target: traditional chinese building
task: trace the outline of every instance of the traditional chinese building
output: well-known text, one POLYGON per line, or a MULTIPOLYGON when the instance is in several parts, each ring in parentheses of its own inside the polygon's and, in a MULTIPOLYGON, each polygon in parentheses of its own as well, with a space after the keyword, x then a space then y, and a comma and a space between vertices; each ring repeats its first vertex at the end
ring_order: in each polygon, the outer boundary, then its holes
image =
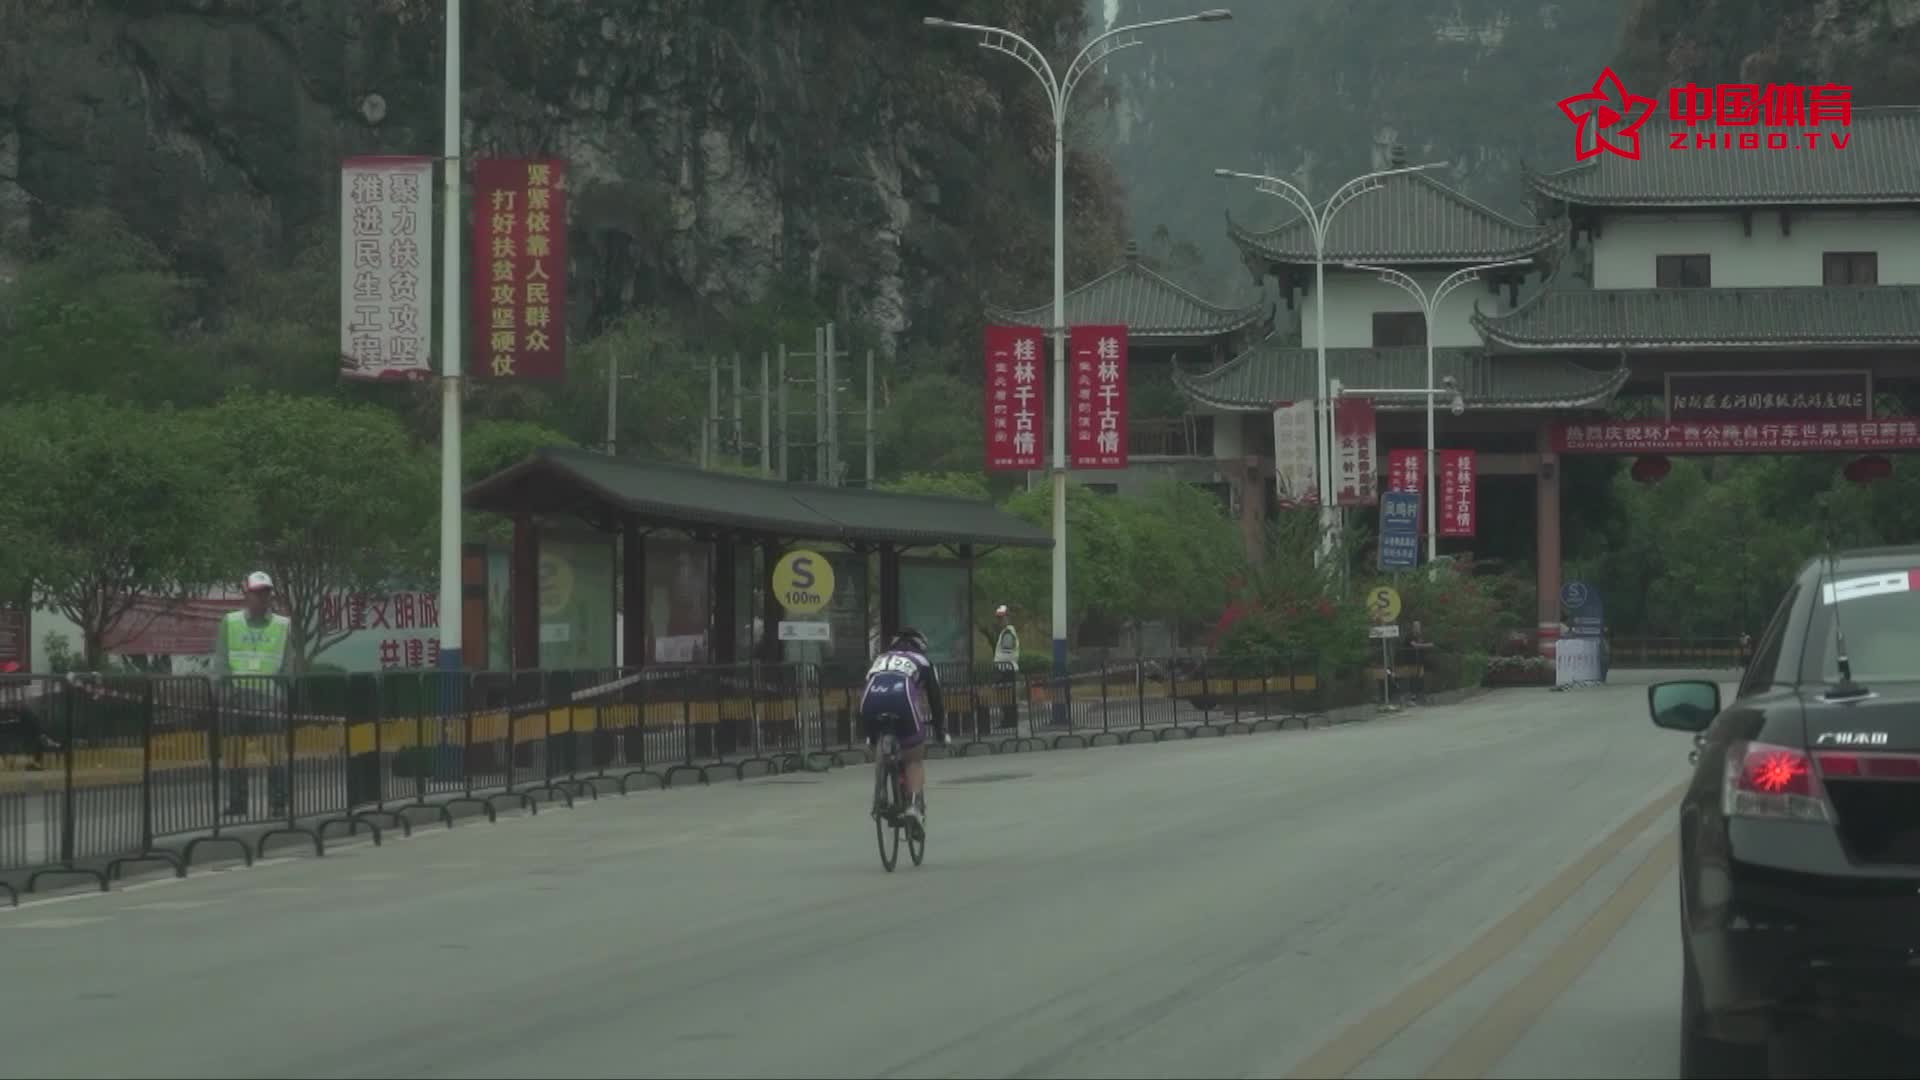
MULTIPOLYGON (((1560 622, 1560 459, 1561 455, 1920 450, 1920 434, 1909 420, 1876 420, 1874 404, 1920 380, 1920 108, 1853 109, 1847 146, 1793 140, 1790 149, 1704 149, 1683 122, 1650 123, 1641 129, 1641 159, 1604 155, 1556 172, 1527 174, 1539 222, 1524 225, 1474 203, 1422 173, 1395 177, 1340 211, 1329 239, 1329 263, 1365 262, 1402 269, 1428 285, 1458 267, 1521 258, 1528 264, 1461 291, 1435 315, 1436 379, 1455 378, 1466 412, 1439 411, 1438 444, 1478 452, 1478 516, 1532 513, 1536 529, 1531 553, 1536 572, 1543 640, 1550 642, 1560 622), (1634 420, 1614 414, 1620 395, 1648 397, 1646 415, 1634 420)), ((1216 453, 1251 453, 1271 467, 1273 409, 1316 395, 1311 306, 1298 303, 1312 282, 1312 237, 1298 218, 1264 232, 1230 226, 1255 273, 1278 280, 1289 310, 1302 312, 1223 366, 1177 378, 1196 405, 1243 422, 1215 420, 1216 453)), ((1426 390, 1423 324, 1412 296, 1369 275, 1328 269, 1329 370, 1348 387, 1426 390)), ((1381 451, 1424 446, 1424 404, 1416 397, 1378 399, 1381 451)), ((1448 546, 1487 553, 1471 539, 1448 546)))

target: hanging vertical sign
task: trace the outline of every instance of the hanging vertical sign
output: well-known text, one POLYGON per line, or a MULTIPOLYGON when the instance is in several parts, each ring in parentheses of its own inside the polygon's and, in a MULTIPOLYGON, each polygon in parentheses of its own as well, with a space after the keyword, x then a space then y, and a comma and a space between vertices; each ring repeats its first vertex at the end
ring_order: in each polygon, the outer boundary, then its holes
POLYGON ((989 471, 1037 470, 1043 467, 1042 451, 1046 400, 1042 356, 1042 333, 1036 328, 988 325, 985 334, 986 393, 984 414, 986 466, 989 471))
POLYGON ((1277 504, 1281 509, 1294 509, 1317 505, 1315 413, 1314 402, 1308 401, 1278 406, 1273 413, 1275 448, 1275 473, 1277 504))
POLYGON ((473 210, 472 371, 477 378, 557 381, 564 378, 566 339, 567 212, 564 162, 556 159, 480 159, 475 162, 475 201, 473 210))
POLYGON ((1376 448, 1377 444, 1376 418, 1372 401, 1366 398, 1344 397, 1337 400, 1334 412, 1338 469, 1337 506, 1372 506, 1377 500, 1376 448))
POLYGON ((432 159, 423 157, 355 157, 343 161, 341 191, 342 220, 340 354, 343 377, 368 380, 421 379, 431 375, 432 233, 432 159))
POLYGON ((1445 537, 1474 537, 1477 513, 1476 504, 1477 495, 1474 451, 1470 449, 1439 451, 1438 471, 1439 523, 1438 535, 1445 537))
MULTIPOLYGON (((1389 460, 1387 474, 1387 491, 1411 493, 1417 495, 1424 495, 1423 474, 1425 465, 1424 451, 1416 449, 1397 449, 1389 452, 1389 460)), ((1418 501, 1419 509, 1416 519, 1416 532, 1423 532, 1425 528, 1425 499, 1418 501)))
POLYGON ((1070 328, 1069 460, 1072 468, 1097 469, 1125 469, 1128 463, 1126 406, 1127 328, 1123 325, 1107 326, 1075 326, 1070 328))

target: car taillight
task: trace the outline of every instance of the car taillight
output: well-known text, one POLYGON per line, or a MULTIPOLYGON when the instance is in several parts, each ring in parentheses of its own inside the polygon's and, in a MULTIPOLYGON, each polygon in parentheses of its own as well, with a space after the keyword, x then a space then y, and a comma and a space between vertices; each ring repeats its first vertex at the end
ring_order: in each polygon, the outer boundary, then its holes
POLYGON ((1729 816, 1828 823, 1831 819, 1824 791, 1809 755, 1803 750, 1764 743, 1736 740, 1728 745, 1722 809, 1729 816))

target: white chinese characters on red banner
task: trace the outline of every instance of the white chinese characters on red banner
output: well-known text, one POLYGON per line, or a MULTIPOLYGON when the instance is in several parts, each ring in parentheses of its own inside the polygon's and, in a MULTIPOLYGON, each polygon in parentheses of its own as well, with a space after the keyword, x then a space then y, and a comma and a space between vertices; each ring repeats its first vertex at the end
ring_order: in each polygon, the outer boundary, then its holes
POLYGON ((418 668, 437 668, 439 664, 439 638, 417 636, 419 632, 439 628, 438 596, 430 592, 399 592, 390 594, 326 594, 320 598, 320 633, 330 635, 344 632, 368 632, 385 630, 394 635, 380 640, 378 658, 381 669, 418 668))
POLYGON ((1126 407, 1127 327, 1117 326, 1073 326, 1069 332, 1070 379, 1069 420, 1069 458, 1072 468, 1095 469, 1122 469, 1127 467, 1126 407))
MULTIPOLYGON (((1424 451, 1416 449, 1396 449, 1390 451, 1387 478, 1387 490, 1391 492, 1407 492, 1422 494, 1424 490, 1422 479, 1424 463, 1424 451)), ((1424 519, 1426 503, 1422 500, 1419 507, 1419 518, 1424 519)), ((1415 528, 1424 528, 1424 520, 1415 528)))
POLYGON ((1554 425, 1550 431, 1551 448, 1560 453, 1643 453, 1672 454, 1772 453, 1802 451, 1891 451, 1920 449, 1920 424, 1912 420, 1846 421, 1809 419, 1805 421, 1731 422, 1698 422, 1639 421, 1584 425, 1554 425))
POLYGON ((1438 535, 1442 537, 1474 537, 1477 517, 1475 458, 1473 449, 1440 450, 1436 470, 1438 474, 1439 524, 1438 535))
POLYGON ((1042 337, 1040 330, 1025 327, 987 326, 985 333, 985 445, 986 467, 989 471, 1035 470, 1043 467, 1045 388, 1042 337))
POLYGON ((1338 454, 1337 506, 1370 506, 1377 502, 1377 433, 1375 411, 1371 399, 1347 397, 1336 401, 1334 415, 1338 454))

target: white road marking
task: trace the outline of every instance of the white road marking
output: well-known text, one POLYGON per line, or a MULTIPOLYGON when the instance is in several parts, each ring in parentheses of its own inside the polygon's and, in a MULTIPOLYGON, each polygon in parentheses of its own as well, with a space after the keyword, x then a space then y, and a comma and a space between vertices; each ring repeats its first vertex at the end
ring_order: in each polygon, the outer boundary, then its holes
POLYGON ((68 929, 108 921, 108 917, 66 917, 51 916, 15 923, 5 923, 0 926, 9 929, 68 929))

